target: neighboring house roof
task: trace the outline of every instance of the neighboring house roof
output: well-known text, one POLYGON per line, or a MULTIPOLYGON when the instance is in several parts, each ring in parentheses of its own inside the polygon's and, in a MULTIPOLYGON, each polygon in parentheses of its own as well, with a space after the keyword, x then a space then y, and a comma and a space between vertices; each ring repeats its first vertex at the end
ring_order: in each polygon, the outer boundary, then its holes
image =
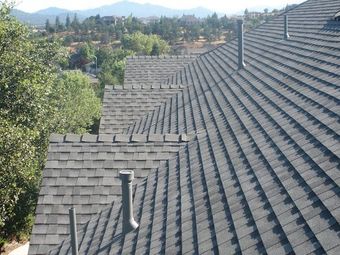
POLYGON ((162 85, 158 84, 158 86, 154 85, 150 88, 145 88, 135 87, 131 89, 124 89, 117 86, 113 89, 113 86, 106 86, 104 94, 102 115, 99 129, 99 133, 104 134, 108 134, 127 133, 129 127, 136 121, 148 113, 159 109, 165 101, 180 92, 184 87, 180 85, 162 85))
POLYGON ((175 156, 180 147, 196 135, 179 135, 173 134, 148 136, 144 135, 102 134, 98 136, 94 135, 53 135, 50 140, 48 157, 44 171, 37 207, 35 221, 30 242, 30 254, 45 254, 68 236, 69 230, 68 208, 74 206, 77 211, 77 218, 79 226, 84 226, 90 219, 115 201, 121 194, 119 175, 120 170, 134 169, 136 179, 135 184, 148 175, 151 169, 157 168, 166 162, 169 157, 175 156))
POLYGON ((124 89, 130 89, 136 86, 140 87, 149 88, 154 85, 158 86, 160 82, 169 77, 171 77, 178 71, 182 69, 194 60, 198 56, 192 55, 180 55, 176 56, 136 56, 128 57, 126 67, 124 81, 124 89))
MULTIPOLYGON (((124 130, 131 134, 151 135, 164 133, 199 133, 191 140, 182 146, 156 169, 152 169, 149 175, 138 183, 134 190, 134 216, 139 225, 138 229, 123 236, 121 202, 119 198, 93 218, 78 233, 81 254, 241 254, 340 254, 340 89, 340 28, 340 24, 328 23, 340 9, 340 1, 328 0, 310 0, 289 11, 289 40, 283 40, 283 15, 245 34, 245 69, 238 70, 236 39, 201 56, 171 77, 161 83, 180 84, 185 88, 124 130)), ((49 254, 66 254, 70 252, 70 239, 66 239, 58 246, 49 254)))

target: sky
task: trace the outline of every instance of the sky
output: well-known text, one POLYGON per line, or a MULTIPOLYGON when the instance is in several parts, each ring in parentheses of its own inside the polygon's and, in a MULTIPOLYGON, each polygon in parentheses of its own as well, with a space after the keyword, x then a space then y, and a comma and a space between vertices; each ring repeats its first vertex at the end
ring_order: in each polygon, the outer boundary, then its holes
MULTIPOLYGON (((250 10, 257 7, 264 8, 268 7, 269 9, 283 7, 289 4, 301 3, 305 0, 233 0, 128 0, 132 2, 143 3, 149 3, 163 6, 175 9, 188 9, 198 7, 204 7, 219 13, 234 13, 242 11, 246 9, 250 10)), ((121 1, 122 0, 50 0, 16 0, 16 8, 28 12, 33 12, 50 7, 57 7, 72 10, 80 10, 93 8, 121 1)))

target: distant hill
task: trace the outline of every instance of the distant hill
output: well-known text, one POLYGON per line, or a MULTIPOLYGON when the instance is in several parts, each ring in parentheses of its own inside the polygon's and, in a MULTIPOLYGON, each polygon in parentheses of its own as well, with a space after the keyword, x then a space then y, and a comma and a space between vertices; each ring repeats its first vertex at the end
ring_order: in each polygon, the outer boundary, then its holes
MULTIPOLYGON (((57 16, 58 16, 61 22, 65 23, 67 15, 71 16, 71 21, 76 12, 65 10, 62 12, 55 14, 50 14, 44 10, 45 11, 41 11, 34 13, 28 13, 17 9, 12 9, 11 14, 17 18, 20 21, 27 24, 32 25, 41 26, 45 24, 47 19, 49 19, 52 25, 54 23, 57 16)), ((87 17, 77 14, 78 19, 81 21, 85 19, 87 17)), ((58 9, 61 10, 63 9, 58 9)))
POLYGON ((46 20, 49 17, 42 15, 41 15, 34 13, 28 13, 15 9, 14 8, 11 12, 12 15, 16 17, 19 21, 33 25, 36 25, 45 24, 46 20))
POLYGON ((205 17, 212 14, 214 12, 207 9, 201 7, 197 8, 184 10, 172 9, 157 5, 149 4, 142 4, 126 1, 122 1, 109 5, 103 6, 98 8, 81 11, 79 13, 84 16, 93 16, 98 14, 102 16, 116 15, 119 16, 127 16, 131 14, 137 17, 164 16, 172 17, 175 16, 181 16, 184 14, 193 14, 197 17, 205 17))
POLYGON ((63 9, 55 7, 51 7, 49 8, 37 11, 35 14, 44 15, 55 16, 59 15, 63 13, 66 13, 71 12, 69 10, 65 9, 63 9))
POLYGON ((92 9, 84 10, 70 10, 52 7, 38 11, 34 13, 28 13, 18 10, 13 10, 12 14, 17 17, 20 21, 34 25, 41 25, 45 24, 47 18, 53 23, 56 17, 59 16, 60 20, 64 22, 68 13, 72 17, 76 12, 80 21, 81 20, 87 17, 94 16, 98 14, 101 16, 110 16, 114 15, 119 16, 128 16, 131 14, 136 17, 165 16, 171 17, 175 16, 190 15, 194 15, 197 17, 205 17, 209 15, 213 14, 213 11, 200 7, 192 9, 178 10, 180 9, 172 9, 157 5, 149 4, 142 4, 126 1, 122 1, 109 5, 107 5, 92 9))

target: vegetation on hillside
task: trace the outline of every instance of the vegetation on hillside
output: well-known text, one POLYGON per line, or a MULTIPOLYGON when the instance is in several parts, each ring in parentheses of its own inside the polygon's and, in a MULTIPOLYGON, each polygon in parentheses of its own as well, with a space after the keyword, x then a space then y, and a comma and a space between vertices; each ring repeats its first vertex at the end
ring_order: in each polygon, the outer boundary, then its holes
POLYGON ((75 42, 99 41, 103 44, 109 44, 122 39, 127 34, 133 34, 137 32, 147 35, 157 35, 170 44, 173 44, 179 41, 187 41, 191 42, 197 40, 201 37, 211 41, 221 38, 222 34, 227 31, 234 31, 234 19, 223 16, 219 18, 215 12, 214 14, 203 19, 199 19, 192 15, 187 15, 180 18, 176 17, 171 18, 167 17, 161 17, 157 19, 145 22, 141 19, 131 16, 125 19, 121 18, 113 18, 109 20, 105 17, 95 16, 89 17, 80 23, 75 16, 72 21, 68 17, 66 24, 62 24, 57 17, 53 25, 48 19, 46 23, 45 29, 48 35, 59 33, 63 33, 65 45, 68 46, 75 42))

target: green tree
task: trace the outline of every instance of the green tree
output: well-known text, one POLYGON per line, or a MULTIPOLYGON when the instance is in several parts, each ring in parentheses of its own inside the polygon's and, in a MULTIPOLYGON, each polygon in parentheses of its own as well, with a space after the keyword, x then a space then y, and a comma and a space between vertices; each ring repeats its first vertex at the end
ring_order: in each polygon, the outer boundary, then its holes
POLYGON ((99 80, 100 80, 102 85, 108 84, 117 85, 122 84, 124 79, 124 72, 126 64, 125 60, 112 60, 112 59, 104 62, 102 66, 101 72, 98 74, 99 80))
MULTIPOLYGON (((77 51, 77 52, 71 55, 70 64, 71 67, 74 68, 82 68, 84 65, 89 63, 93 61, 94 59, 95 53, 95 49, 93 44, 87 42, 83 44, 82 45, 77 51)), ((84 38, 80 39, 82 40, 86 39, 84 38)))
POLYGON ((70 46, 74 41, 74 39, 72 35, 68 35, 64 37, 63 45, 66 46, 70 46))
POLYGON ((192 25, 189 31, 189 40, 192 41, 198 40, 200 35, 201 28, 200 24, 197 23, 192 25))
POLYGON ((49 19, 47 19, 45 25, 45 29, 47 33, 49 33, 51 28, 51 27, 49 19))
POLYGON ((51 132, 79 132, 86 131, 88 126, 92 124, 89 120, 98 117, 99 112, 98 99, 94 98, 86 79, 75 75, 64 74, 58 79, 60 64, 65 58, 65 52, 57 43, 39 39, 33 39, 27 27, 21 24, 10 15, 10 7, 3 2, 0 6, 0 240, 8 239, 22 235, 28 235, 31 227, 40 179, 41 173, 46 157, 49 136, 51 132), (72 101, 76 100, 77 105, 72 101), (81 95, 85 99, 80 99, 81 95))
POLYGON ((0 182, 0 239, 5 240, 13 236, 27 235, 31 227, 37 192, 38 192, 38 185, 40 178, 39 164, 36 141, 38 137, 36 131, 21 125, 12 124, 13 122, 1 116, 0 121, 0 168, 1 166, 0 182))
POLYGON ((249 13, 248 9, 246 8, 244 12, 244 15, 247 17, 249 13))
POLYGON ((96 97, 94 90, 91 85, 89 78, 80 71, 66 71, 61 74, 52 90, 52 94, 56 97, 54 101, 58 103, 56 105, 57 111, 54 120, 54 132, 63 133, 68 132, 81 134, 89 131, 89 127, 93 124, 96 119, 99 119, 101 111, 100 99, 96 97))
POLYGON ((93 60, 93 59, 95 55, 95 49, 93 45, 94 44, 89 43, 85 43, 79 48, 78 52, 80 55, 85 61, 89 61, 93 60))
POLYGON ((78 19, 77 14, 75 13, 72 21, 71 24, 72 29, 77 33, 79 32, 80 27, 80 23, 78 19))
POLYGON ((31 40, 28 29, 9 15, 10 9, 8 5, 3 3, 0 7, 0 177, 0 235, 2 239, 22 234, 27 234, 30 230, 30 219, 33 214, 37 188, 39 182, 41 167, 45 159, 45 155, 51 122, 49 121, 54 114, 54 110, 50 103, 49 97, 54 81, 59 55, 56 45, 40 40, 31 40))
POLYGON ((133 51, 140 55, 151 55, 152 49, 154 44, 158 44, 160 54, 167 54, 170 50, 170 48, 166 41, 160 38, 159 36, 155 35, 147 35, 140 33, 142 32, 138 32, 131 35, 124 35, 122 39, 122 45, 124 49, 133 51))
POLYGON ((71 25, 71 22, 69 14, 67 14, 66 21, 65 25, 67 30, 69 30, 71 25))
POLYGON ((204 27, 203 32, 208 40, 210 41, 215 39, 219 39, 219 38, 221 35, 221 26, 220 21, 216 13, 215 13, 210 17, 209 15, 207 18, 204 27))
POLYGON ((102 52, 98 57, 98 63, 99 63, 101 67, 101 71, 98 75, 99 79, 101 83, 102 87, 106 84, 114 84, 112 85, 122 84, 124 79, 124 74, 126 62, 125 60, 127 56, 130 56, 134 54, 134 52, 129 50, 118 49, 114 51, 108 50, 104 51, 106 52, 100 51, 102 52))
POLYGON ((60 30, 61 24, 59 18, 59 16, 57 16, 55 22, 55 32, 59 32, 60 30))
POLYGON ((160 55, 160 48, 158 43, 154 43, 152 47, 151 55, 153 56, 157 56, 160 55))
POLYGON ((114 58, 115 56, 114 49, 113 51, 112 47, 100 47, 96 52, 97 61, 98 67, 101 67, 102 63, 110 58, 114 58))

